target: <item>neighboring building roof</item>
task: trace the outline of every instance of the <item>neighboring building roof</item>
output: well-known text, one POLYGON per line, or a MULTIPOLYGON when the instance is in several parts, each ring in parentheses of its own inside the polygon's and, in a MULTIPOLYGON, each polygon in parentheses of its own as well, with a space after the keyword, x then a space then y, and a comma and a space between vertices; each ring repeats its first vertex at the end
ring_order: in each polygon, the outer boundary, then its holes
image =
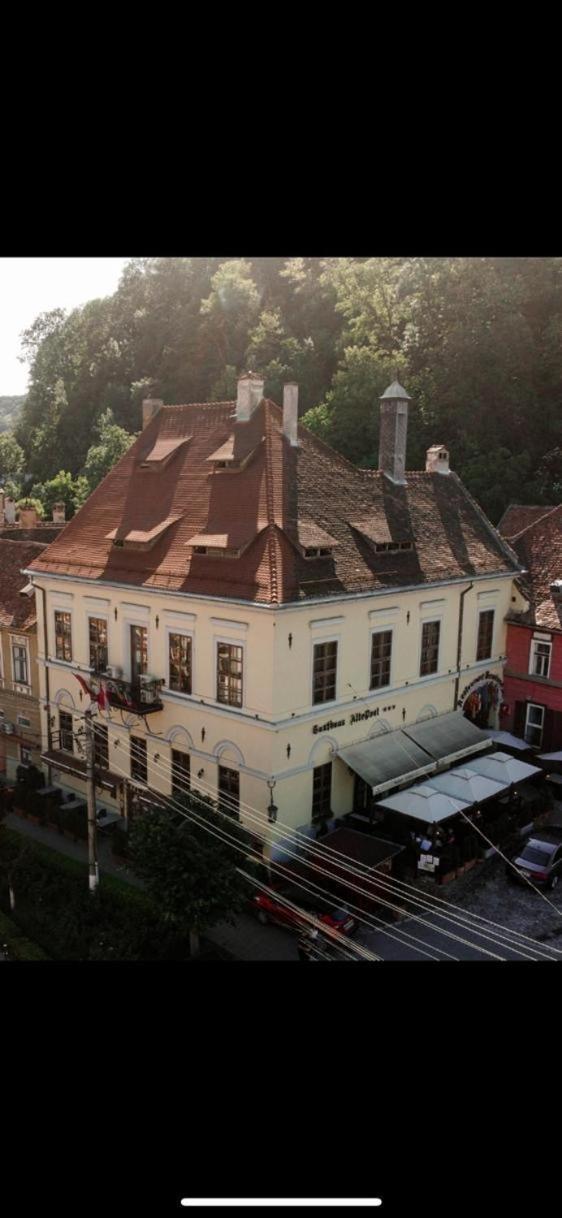
POLYGON ((504 513, 497 527, 501 535, 508 539, 513 539, 526 528, 546 514, 553 510, 552 506, 538 505, 526 505, 510 504, 504 513))
POLYGON ((446 478, 427 472, 407 473, 407 485, 394 485, 382 472, 356 468, 303 427, 298 427, 299 446, 291 446, 283 434, 281 408, 264 398, 248 422, 236 423, 235 401, 163 407, 62 532, 33 565, 33 570, 142 587, 276 604, 309 597, 353 593, 517 570, 517 559, 454 474, 446 478), (218 536, 251 538, 240 558, 191 554, 193 538, 218 536), (108 535, 116 530, 118 539, 133 533, 151 535, 173 515, 179 518, 161 533, 148 552, 115 546, 108 535), (190 436, 190 444, 179 445, 163 470, 142 468, 146 456, 158 446, 190 436), (373 529, 371 536, 412 541, 412 549, 376 553, 373 543, 350 524, 359 521, 373 529), (334 555, 306 559, 299 551, 303 535, 313 536, 329 536, 334 555), (251 458, 236 471, 213 467, 207 460, 231 440, 233 456, 251 458))
POLYGON ((547 629, 562 630, 562 609, 553 599, 550 592, 551 585, 562 577, 562 504, 552 508, 541 509, 542 514, 525 526, 511 541, 526 572, 523 579, 524 593, 531 605, 527 612, 509 614, 512 621, 527 625, 535 625, 547 629))
POLYGON ((22 590, 28 582, 22 572, 36 558, 47 549, 46 545, 34 542, 16 541, 0 538, 0 627, 22 632, 31 628, 36 622, 35 596, 21 595, 22 590))

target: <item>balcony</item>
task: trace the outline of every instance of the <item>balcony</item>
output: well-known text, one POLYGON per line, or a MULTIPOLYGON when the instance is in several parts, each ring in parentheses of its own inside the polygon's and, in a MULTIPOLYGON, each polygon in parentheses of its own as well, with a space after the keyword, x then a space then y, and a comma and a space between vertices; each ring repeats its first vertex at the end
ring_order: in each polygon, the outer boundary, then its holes
POLYGON ((165 683, 163 679, 158 679, 144 675, 134 681, 130 681, 116 677, 103 677, 102 682, 105 689, 110 706, 142 716, 163 710, 163 703, 160 697, 160 690, 165 683))

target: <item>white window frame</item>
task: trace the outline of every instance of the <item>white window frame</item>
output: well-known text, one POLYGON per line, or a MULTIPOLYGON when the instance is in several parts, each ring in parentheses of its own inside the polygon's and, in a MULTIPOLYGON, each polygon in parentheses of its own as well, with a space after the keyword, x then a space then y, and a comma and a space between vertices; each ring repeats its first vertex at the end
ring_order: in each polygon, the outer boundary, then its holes
POLYGON ((426 681, 435 680, 439 675, 441 666, 443 634, 443 615, 438 613, 434 614, 427 613, 422 615, 420 621, 417 672, 416 676, 418 681, 426 681), (423 629, 425 625, 433 624, 439 623, 439 637, 437 661, 437 667, 434 672, 421 675, 422 652, 423 642, 423 629))
POLYGON ((394 666, 394 628, 390 625, 378 625, 369 631, 368 680, 369 693, 375 694, 380 691, 387 690, 393 686, 394 666), (387 684, 374 687, 371 687, 372 644, 372 640, 375 635, 391 633, 391 643, 390 666, 389 680, 387 684))
POLYGON ((10 648, 12 675, 12 680, 15 687, 23 692, 28 692, 31 688, 31 667, 29 643, 27 639, 21 636, 10 635, 10 648), (14 654, 13 647, 24 647, 26 652, 27 682, 23 682, 17 678, 15 674, 14 654))
POLYGON ((533 747, 541 748, 542 745, 546 707, 542 705, 528 702, 526 709, 524 736, 525 741, 533 747), (532 710, 539 710, 542 714, 541 724, 529 724, 529 712, 532 710), (532 742, 527 739, 527 731, 530 726, 532 730, 540 730, 540 739, 538 743, 532 742))
POLYGON ((32 728, 32 723, 30 718, 18 712, 17 717, 17 725, 26 728, 32 728))
POLYGON ((483 663, 488 662, 494 657, 494 650, 496 623, 496 609, 493 605, 487 606, 479 607, 478 614, 477 632, 476 639, 476 663, 483 663), (489 655, 478 659, 478 643, 480 632, 480 621, 482 614, 491 612, 493 615, 492 628, 489 655))
MULTIPOLYGON (((165 637, 166 643, 165 666, 165 675, 166 683, 164 692, 172 694, 173 696, 188 699, 193 697, 196 689, 195 674, 195 644, 194 639, 195 631, 183 625, 166 624, 165 637), (191 639, 191 693, 187 694, 179 690, 170 689, 170 635, 182 635, 191 639)), ((215 650, 215 669, 218 663, 216 649, 215 650)), ((243 696, 244 694, 244 673, 243 675, 243 696)), ((217 688, 217 682, 215 682, 215 695, 217 688)))
MULTIPOLYGON (((240 637, 235 637, 223 635, 213 635, 214 657, 214 682, 213 697, 216 706, 230 712, 234 713, 241 712, 244 708, 246 704, 247 677, 246 656, 246 640, 240 637), (218 689, 218 649, 220 644, 223 644, 242 648, 242 701, 241 706, 237 706, 224 702, 220 702, 217 697, 218 689)), ((192 688, 194 681, 192 676, 192 688)), ((185 698, 190 695, 184 695, 185 698)))
POLYGON ((340 700, 341 676, 341 634, 331 634, 318 637, 312 636, 311 642, 309 676, 310 706, 313 711, 322 713, 324 709, 333 707, 340 700), (335 697, 331 700, 323 702, 314 702, 314 647, 334 642, 337 643, 337 654, 335 692, 335 697))
POLYGON ((533 637, 531 641, 530 651, 529 674, 535 676, 545 679, 549 679, 552 655, 552 641, 547 639, 537 638, 533 637), (544 647, 548 647, 548 657, 544 656, 541 659, 547 659, 546 672, 537 672, 536 667, 536 663, 539 646, 544 647))

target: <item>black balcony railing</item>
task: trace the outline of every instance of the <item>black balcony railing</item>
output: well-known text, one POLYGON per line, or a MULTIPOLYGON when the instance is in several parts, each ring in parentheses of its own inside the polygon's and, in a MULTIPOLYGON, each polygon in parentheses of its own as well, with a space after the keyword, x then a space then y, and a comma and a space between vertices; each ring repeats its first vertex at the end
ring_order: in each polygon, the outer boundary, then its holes
POLYGON ((111 677, 113 678, 103 678, 102 682, 110 706, 126 710, 141 715, 149 714, 163 709, 163 703, 160 696, 160 690, 164 684, 163 680, 145 677, 134 681, 111 677))

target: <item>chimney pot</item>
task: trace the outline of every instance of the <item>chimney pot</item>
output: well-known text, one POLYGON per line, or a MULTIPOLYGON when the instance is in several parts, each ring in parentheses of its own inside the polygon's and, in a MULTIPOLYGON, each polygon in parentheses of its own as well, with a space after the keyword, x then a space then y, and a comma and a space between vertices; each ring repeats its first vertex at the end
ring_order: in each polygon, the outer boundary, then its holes
POLYGON ((379 469, 396 484, 405 485, 406 448, 408 413, 408 403, 411 398, 396 379, 385 391, 380 400, 379 469))
POLYGON ((433 445, 427 450, 426 457, 426 472, 445 474, 449 474, 450 470, 449 463, 449 452, 444 445, 433 445))
POLYGON ((149 398, 142 401, 142 428, 145 429, 155 415, 164 404, 163 400, 159 399, 149 398))
POLYGON ((54 523, 65 523, 65 505, 64 501, 60 501, 53 504, 52 513, 52 518, 54 523))
POLYGON ((291 446, 298 446, 298 384, 294 383, 288 383, 284 385, 283 394, 283 433, 288 440, 291 446))
POLYGON ((244 422, 249 421, 263 397, 264 379, 251 371, 239 377, 237 385, 236 422, 244 422))

